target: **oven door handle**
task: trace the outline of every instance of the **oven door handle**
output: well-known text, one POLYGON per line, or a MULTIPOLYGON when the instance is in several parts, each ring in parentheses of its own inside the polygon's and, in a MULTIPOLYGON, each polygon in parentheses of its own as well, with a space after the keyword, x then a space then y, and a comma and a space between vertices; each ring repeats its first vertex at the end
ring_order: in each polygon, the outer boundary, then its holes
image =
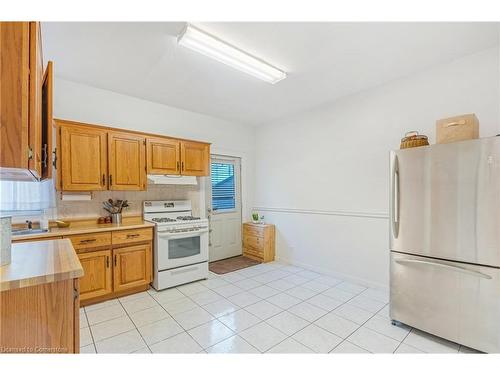
POLYGON ((208 233, 208 230, 201 230, 199 231, 194 231, 177 234, 168 232, 158 232, 158 237, 160 238, 169 240, 186 238, 193 237, 206 233, 208 233))

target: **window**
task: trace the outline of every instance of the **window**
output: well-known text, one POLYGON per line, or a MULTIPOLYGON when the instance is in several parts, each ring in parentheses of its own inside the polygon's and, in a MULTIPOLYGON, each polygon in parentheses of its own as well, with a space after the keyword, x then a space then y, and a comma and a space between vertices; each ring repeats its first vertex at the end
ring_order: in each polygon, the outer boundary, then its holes
POLYGON ((50 208, 55 206, 55 191, 53 185, 52 180, 47 180, 40 182, 2 181, 0 183, 0 213, 14 216, 19 215, 42 213, 42 210, 50 208))
POLYGON ((235 209, 235 184, 234 165, 230 163, 212 162, 211 165, 212 200, 212 210, 222 210, 235 209))

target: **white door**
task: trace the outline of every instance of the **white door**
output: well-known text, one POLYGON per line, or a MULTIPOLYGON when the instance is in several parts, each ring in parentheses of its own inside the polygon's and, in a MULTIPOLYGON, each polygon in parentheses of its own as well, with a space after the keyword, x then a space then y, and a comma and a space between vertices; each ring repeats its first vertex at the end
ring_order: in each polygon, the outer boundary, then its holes
POLYGON ((214 261, 231 257, 237 256, 242 254, 241 228, 242 227, 241 210, 241 196, 240 181, 241 177, 240 166, 240 159, 235 157, 231 157, 212 155, 211 160, 211 171, 210 186, 206 189, 207 193, 207 208, 210 225, 209 248, 209 261, 214 261))

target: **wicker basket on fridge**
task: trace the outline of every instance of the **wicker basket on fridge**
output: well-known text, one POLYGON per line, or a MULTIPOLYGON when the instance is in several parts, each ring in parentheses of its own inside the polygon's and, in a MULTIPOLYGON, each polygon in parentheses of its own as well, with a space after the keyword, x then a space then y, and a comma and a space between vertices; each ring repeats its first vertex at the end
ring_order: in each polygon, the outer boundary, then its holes
POLYGON ((400 149, 412 148, 415 147, 425 146, 429 145, 428 138, 427 136, 419 134, 418 133, 417 131, 412 131, 406 133, 404 138, 401 139, 400 149))

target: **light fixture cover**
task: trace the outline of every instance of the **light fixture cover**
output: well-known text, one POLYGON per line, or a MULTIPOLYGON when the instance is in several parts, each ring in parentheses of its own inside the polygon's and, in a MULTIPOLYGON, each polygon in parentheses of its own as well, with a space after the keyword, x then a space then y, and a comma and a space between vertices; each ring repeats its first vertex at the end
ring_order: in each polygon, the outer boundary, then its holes
POLYGON ((227 65, 265 81, 273 84, 286 78, 287 74, 283 71, 215 37, 187 23, 185 28, 178 38, 178 44, 193 50, 227 65))

